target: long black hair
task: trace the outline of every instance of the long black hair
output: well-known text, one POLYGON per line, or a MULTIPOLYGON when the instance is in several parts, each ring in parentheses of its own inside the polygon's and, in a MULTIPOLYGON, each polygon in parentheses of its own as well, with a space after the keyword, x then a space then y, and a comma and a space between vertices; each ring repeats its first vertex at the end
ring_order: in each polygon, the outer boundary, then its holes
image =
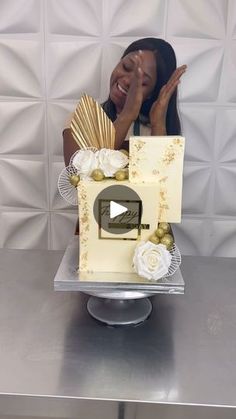
MULTIPOLYGON (((150 97, 143 102, 140 111, 140 120, 145 124, 149 124, 149 113, 152 105, 156 100, 163 85, 167 83, 172 74, 176 68, 176 58, 175 53, 171 45, 163 39, 155 38, 143 38, 131 43, 123 53, 122 58, 124 58, 129 53, 140 50, 148 50, 153 52, 156 59, 157 77, 156 84, 150 97)), ((166 118, 166 127, 167 135, 179 135, 181 132, 180 122, 177 109, 177 88, 169 100, 166 118)), ((114 104, 109 97, 108 100, 102 104, 104 110, 113 122, 116 118, 116 110, 114 104)))

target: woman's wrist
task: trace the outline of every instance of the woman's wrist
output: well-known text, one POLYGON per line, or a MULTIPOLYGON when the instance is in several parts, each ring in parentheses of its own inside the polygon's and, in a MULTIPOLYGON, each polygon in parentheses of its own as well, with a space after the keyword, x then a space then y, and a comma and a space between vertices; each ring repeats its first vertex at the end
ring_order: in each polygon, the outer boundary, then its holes
POLYGON ((166 124, 162 122, 162 123, 151 124, 151 135, 156 136, 162 136, 166 135, 166 124))
POLYGON ((128 112, 123 111, 118 115, 116 120, 120 122, 121 123, 126 124, 130 126, 134 121, 136 119, 134 115, 129 114, 128 112))

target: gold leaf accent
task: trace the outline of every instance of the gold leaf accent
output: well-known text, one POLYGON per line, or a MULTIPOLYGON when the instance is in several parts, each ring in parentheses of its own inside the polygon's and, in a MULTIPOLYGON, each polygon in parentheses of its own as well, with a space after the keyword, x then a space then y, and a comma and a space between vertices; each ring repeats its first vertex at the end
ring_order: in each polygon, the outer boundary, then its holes
POLYGON ((115 143, 115 128, 112 122, 108 117, 100 105, 91 97, 85 94, 81 98, 77 106, 72 118, 71 123, 71 131, 74 139, 80 148, 94 147, 98 149, 105 148, 114 149, 115 143))

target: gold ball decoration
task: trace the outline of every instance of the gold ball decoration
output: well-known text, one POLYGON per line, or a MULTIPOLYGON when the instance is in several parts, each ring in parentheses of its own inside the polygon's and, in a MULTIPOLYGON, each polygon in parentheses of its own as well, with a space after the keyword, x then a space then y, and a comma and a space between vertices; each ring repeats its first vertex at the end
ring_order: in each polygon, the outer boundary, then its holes
POLYGON ((157 234, 153 234, 149 237, 149 241, 153 243, 154 244, 159 244, 160 242, 159 236, 158 238, 156 235, 157 234))
POLYGON ((170 238, 174 243, 174 239, 172 234, 167 234, 169 233, 165 234, 166 235, 164 236, 170 238))
POLYGON ((71 175, 69 178, 69 180, 72 186, 73 185, 74 187, 78 187, 77 186, 80 181, 80 176, 78 175, 71 175))
POLYGON ((170 250, 172 248, 174 240, 173 238, 170 234, 166 234, 165 236, 164 234, 164 238, 163 236, 160 241, 161 243, 162 244, 166 246, 167 250, 170 250))
POLYGON ((128 179, 129 179, 129 172, 128 168, 124 168, 126 169, 123 169, 125 173, 125 178, 128 179))
POLYGON ((163 229, 165 233, 169 233, 170 231, 170 224, 166 222, 160 222, 158 226, 158 227, 163 229))
POLYGON ((115 179, 118 181, 122 181, 126 179, 126 171, 124 170, 118 170, 115 174, 115 179))
POLYGON ((155 232, 155 233, 158 238, 162 238, 163 237, 165 233, 163 229, 159 227, 158 227, 156 231, 155 232))
POLYGON ((91 174, 92 179, 95 181, 102 181, 105 177, 105 176, 102 170, 100 169, 95 169, 91 174))

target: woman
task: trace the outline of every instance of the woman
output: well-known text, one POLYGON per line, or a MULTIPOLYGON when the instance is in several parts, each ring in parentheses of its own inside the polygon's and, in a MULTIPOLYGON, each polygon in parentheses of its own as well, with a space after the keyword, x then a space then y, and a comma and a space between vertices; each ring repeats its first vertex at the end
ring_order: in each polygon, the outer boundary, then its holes
MULTIPOLYGON (((186 64, 176 69, 176 59, 174 51, 170 44, 161 39, 153 38, 145 38, 133 42, 125 51, 120 61, 112 72, 110 80, 110 91, 108 100, 102 105, 104 110, 114 124, 116 133, 115 144, 115 149, 128 148, 128 139, 130 135, 176 135, 180 134, 180 124, 176 105, 177 89, 181 77, 186 70, 186 64)), ((64 147, 64 156, 66 165, 68 165, 71 157, 78 148, 69 128, 63 131, 64 147)))

